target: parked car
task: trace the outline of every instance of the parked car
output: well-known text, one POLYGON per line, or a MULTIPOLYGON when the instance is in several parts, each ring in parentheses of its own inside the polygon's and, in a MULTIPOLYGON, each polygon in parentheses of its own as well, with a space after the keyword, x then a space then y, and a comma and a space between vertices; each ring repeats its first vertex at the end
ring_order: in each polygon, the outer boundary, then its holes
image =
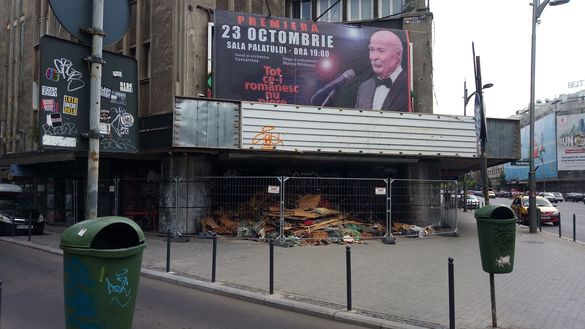
POLYGON ((495 192, 493 191, 488 191, 488 197, 491 198, 495 198, 496 196, 495 192))
POLYGON ((557 203, 555 195, 551 192, 540 192, 538 195, 546 199, 552 203, 557 203))
POLYGON ((579 202, 584 200, 584 196, 583 193, 574 192, 570 192, 565 194, 565 199, 566 201, 579 202))
POLYGON ((563 195, 559 192, 550 192, 553 194, 554 198, 555 201, 553 202, 563 202, 564 200, 564 199, 563 195))
MULTIPOLYGON (((557 208, 553 206, 553 204, 545 198, 541 196, 536 196, 536 205, 539 210, 540 208, 541 215, 541 219, 542 223, 551 223, 555 226, 559 224, 560 218, 560 214, 557 208)), ((528 220, 529 196, 518 196, 512 201, 511 207, 515 213, 517 217, 520 224, 529 225, 528 220)))
MULTIPOLYGON (((474 195, 467 195, 466 203, 467 205, 467 209, 479 209, 480 207, 480 202, 478 198, 474 195)), ((463 205, 460 206, 463 207, 463 205)))
POLYGON ((12 184, 4 184, 0 183, 0 234, 12 234, 13 230, 15 234, 28 234, 29 228, 32 230, 31 234, 44 234, 45 218, 35 209, 29 205, 22 195, 22 187, 12 184))

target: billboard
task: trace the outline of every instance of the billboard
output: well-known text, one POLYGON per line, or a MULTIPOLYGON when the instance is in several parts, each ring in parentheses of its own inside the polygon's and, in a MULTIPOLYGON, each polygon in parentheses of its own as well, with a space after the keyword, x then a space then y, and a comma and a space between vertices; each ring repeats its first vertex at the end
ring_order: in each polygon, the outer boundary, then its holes
MULTIPOLYGON (((92 48, 46 35, 40 40, 40 66, 39 119, 41 146, 46 149, 87 150, 89 147, 88 143, 90 100, 90 64, 87 60, 91 55, 92 48)), ((102 78, 100 120, 100 151, 109 152, 138 152, 138 101, 137 66, 134 58, 107 52, 103 52, 102 78)))
POLYGON ((557 134, 558 146, 557 150, 558 164, 558 170, 566 171, 575 170, 585 170, 585 114, 581 113, 580 114, 564 115, 559 115, 557 118, 557 134))
MULTIPOLYGON (((555 113, 551 113, 545 117, 535 122, 534 129, 535 134, 534 139, 534 148, 532 151, 534 156, 535 176, 536 180, 542 180, 555 179, 558 177, 557 166, 557 149, 555 123, 555 113)), ((511 181, 516 180, 520 181, 528 179, 529 166, 515 165, 508 163, 504 165, 504 171, 507 181, 511 181)), ((530 139, 529 141, 530 130, 530 126, 526 126, 521 129, 521 160, 528 162, 529 157, 530 139)))
POLYGON ((328 23, 320 23, 310 21, 217 10, 214 12, 213 95, 217 98, 269 103, 325 106, 407 112, 412 111, 410 92, 411 71, 409 65, 409 37, 407 31, 328 23))

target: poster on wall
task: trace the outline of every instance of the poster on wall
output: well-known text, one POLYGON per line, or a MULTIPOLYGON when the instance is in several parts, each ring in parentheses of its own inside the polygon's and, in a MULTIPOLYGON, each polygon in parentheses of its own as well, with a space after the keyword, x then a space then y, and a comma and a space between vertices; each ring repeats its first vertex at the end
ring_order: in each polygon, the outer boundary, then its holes
MULTIPOLYGON (((551 113, 545 117, 535 122, 534 131, 535 129, 534 148, 532 151, 534 156, 535 175, 536 180, 542 180, 555 179, 558 177, 557 160, 557 149, 555 123, 555 114, 551 113)), ((504 165, 504 171, 507 181, 524 181, 528 180, 529 166, 519 166, 508 163, 504 165)), ((526 126, 521 129, 521 162, 528 162, 529 158, 530 140, 529 141, 530 130, 530 126, 526 126)))
POLYGON ((563 171, 578 170, 585 170, 585 114, 581 113, 582 114, 563 115, 557 116, 558 156, 558 169, 563 171))
POLYGON ((407 31, 300 20, 216 10, 214 15, 213 74, 213 95, 217 98, 272 103, 338 107, 372 110, 412 112, 410 93, 409 38, 407 31))

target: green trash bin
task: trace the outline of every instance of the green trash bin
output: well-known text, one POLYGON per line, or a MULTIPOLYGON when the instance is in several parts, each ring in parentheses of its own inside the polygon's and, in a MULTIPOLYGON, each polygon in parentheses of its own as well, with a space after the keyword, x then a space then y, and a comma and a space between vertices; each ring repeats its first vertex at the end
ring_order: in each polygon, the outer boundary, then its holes
POLYGON ((86 220, 73 225, 63 232, 60 241, 60 247, 63 251, 64 291, 66 325, 66 329, 131 329, 142 260, 142 253, 146 245, 144 233, 136 223, 128 218, 112 216, 86 220))
POLYGON ((510 273, 513 269, 515 248, 516 226, 517 219, 514 212, 510 207, 498 205, 488 205, 477 210, 475 214, 482 265, 483 270, 488 273, 510 273))

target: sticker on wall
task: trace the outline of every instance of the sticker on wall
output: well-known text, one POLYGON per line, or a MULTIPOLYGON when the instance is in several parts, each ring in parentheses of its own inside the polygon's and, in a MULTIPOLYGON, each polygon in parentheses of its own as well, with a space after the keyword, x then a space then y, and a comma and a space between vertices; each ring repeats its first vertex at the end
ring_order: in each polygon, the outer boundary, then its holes
POLYGON ((63 113, 66 114, 70 115, 77 116, 78 108, 79 101, 77 97, 70 96, 66 95, 64 95, 63 106, 63 113))
POLYGON ((58 96, 57 91, 57 87, 43 86, 41 88, 41 95, 44 96, 52 97, 56 97, 58 96))
POLYGON ((101 92, 101 97, 108 99, 112 98, 111 97, 112 90, 110 88, 104 87, 102 85, 101 92))
MULTIPOLYGON (((42 138, 42 144, 45 145, 64 147, 73 148, 71 147, 76 147, 76 138, 72 137, 56 136, 48 135, 44 135, 42 138)), ((53 203, 53 202, 49 200, 49 195, 47 195, 47 204, 49 208, 49 204, 53 203)), ((50 197, 53 197, 52 193, 50 197)))
POLYGON ((59 81, 60 76, 58 71, 56 69, 52 68, 47 68, 45 72, 45 75, 46 79, 57 82, 58 81, 59 81))
POLYGON ((117 104, 122 105, 126 105, 126 94, 122 92, 114 91, 113 90, 110 99, 111 102, 117 104))
POLYGON ((58 101, 54 99, 41 99, 40 106, 42 111, 57 112, 58 112, 58 101))
POLYGON ((111 125, 107 123, 100 123, 99 126, 99 133, 102 135, 110 135, 111 133, 111 125))
POLYGON ((62 126, 63 121, 60 113, 49 113, 51 114, 47 114, 47 124, 52 127, 58 127, 62 126))
POLYGON ((117 77, 121 78, 123 77, 122 72, 123 71, 113 71, 112 74, 113 77, 117 77))
POLYGON ((120 91, 129 93, 133 93, 133 84, 129 82, 120 82, 120 91))
POLYGON ((111 118, 110 111, 106 109, 101 109, 100 112, 100 122, 103 123, 107 123, 109 122, 111 118))

